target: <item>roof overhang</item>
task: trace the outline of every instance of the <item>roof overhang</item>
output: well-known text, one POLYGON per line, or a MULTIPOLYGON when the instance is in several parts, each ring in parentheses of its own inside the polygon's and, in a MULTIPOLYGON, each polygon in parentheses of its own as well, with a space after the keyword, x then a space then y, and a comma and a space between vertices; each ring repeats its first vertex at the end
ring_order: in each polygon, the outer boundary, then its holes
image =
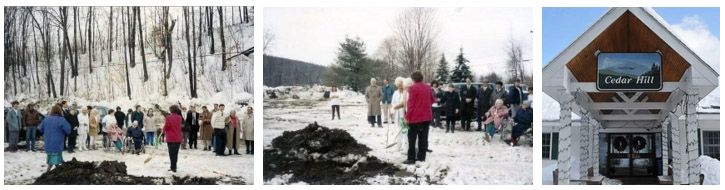
MULTIPOLYGON (((618 7, 610 9, 582 34, 543 68, 542 76, 548 76, 542 81, 543 91, 557 101, 562 102, 569 96, 573 96, 576 103, 572 111, 576 113, 589 114, 601 122, 612 121, 648 121, 659 122, 665 118, 668 112, 672 110, 679 104, 686 93, 697 93, 700 99, 707 95, 718 86, 718 73, 706 63, 680 40, 670 29, 668 24, 652 8, 632 7, 618 7), (680 69, 667 80, 663 80, 663 88, 658 91, 622 91, 618 92, 597 90, 595 82, 590 80, 580 81, 576 76, 591 75, 596 75, 596 73, 574 73, 567 64, 578 61, 588 65, 592 61, 581 61, 577 56, 584 51, 591 51, 597 44, 592 45, 594 41, 616 22, 624 17, 636 18, 637 25, 644 25, 646 32, 654 33, 655 37, 663 42, 667 53, 675 53, 678 61, 671 63, 663 62, 663 70, 667 69, 665 64, 681 64, 670 68, 680 69)), ((586 68, 590 65, 580 66, 581 70, 596 72, 596 63, 591 63, 592 68, 586 68)))

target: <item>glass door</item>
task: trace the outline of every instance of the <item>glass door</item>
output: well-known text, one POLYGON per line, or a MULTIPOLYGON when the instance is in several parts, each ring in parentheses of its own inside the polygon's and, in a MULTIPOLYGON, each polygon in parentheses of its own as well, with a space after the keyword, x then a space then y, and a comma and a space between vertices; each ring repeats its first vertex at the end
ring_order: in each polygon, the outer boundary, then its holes
POLYGON ((655 170, 656 160, 654 134, 608 134, 608 141, 607 172, 609 176, 655 176, 657 171, 655 170))

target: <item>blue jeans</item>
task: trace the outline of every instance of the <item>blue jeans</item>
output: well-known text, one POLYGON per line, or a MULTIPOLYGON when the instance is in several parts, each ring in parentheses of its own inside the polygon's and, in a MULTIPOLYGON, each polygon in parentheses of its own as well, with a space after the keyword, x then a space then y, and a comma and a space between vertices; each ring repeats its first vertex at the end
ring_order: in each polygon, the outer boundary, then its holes
POLYGON ((148 145, 153 145, 154 143, 154 139, 155 135, 153 134, 156 132, 146 132, 146 140, 145 144, 148 145))
POLYGON ((37 126, 27 126, 26 129, 26 145, 28 146, 28 150, 36 151, 35 150, 35 144, 37 132, 37 126))

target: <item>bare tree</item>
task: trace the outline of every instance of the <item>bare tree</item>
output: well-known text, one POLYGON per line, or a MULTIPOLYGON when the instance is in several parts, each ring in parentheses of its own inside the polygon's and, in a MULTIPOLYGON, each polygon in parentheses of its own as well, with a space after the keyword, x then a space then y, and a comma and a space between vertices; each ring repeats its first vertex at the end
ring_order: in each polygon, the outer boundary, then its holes
POLYGON ((208 21, 207 23, 208 27, 208 35, 210 38, 210 54, 214 54, 215 53, 214 46, 213 20, 213 7, 207 7, 208 21))
MULTIPOLYGON (((191 97, 195 97, 195 90, 193 84, 193 73, 194 73, 193 69, 191 53, 191 48, 192 44, 190 40, 189 27, 189 17, 188 19, 189 14, 188 7, 184 7, 183 10, 184 19, 185 25, 185 36, 187 47, 187 59, 189 71, 188 76, 189 76, 189 80, 190 92, 191 97)), ((192 23, 193 25, 193 20, 192 23)))
POLYGON ((522 44, 512 38, 508 42, 506 52, 508 58, 506 64, 508 72, 511 74, 509 81, 513 81, 517 79, 524 81, 523 60, 522 44))
POLYGON ((227 63, 226 56, 225 38, 224 31, 224 26, 223 13, 223 9, 220 5, 218 8, 219 15, 220 31, 219 37, 221 41, 222 59, 222 66, 221 70, 224 71, 226 70, 227 66, 226 61, 227 63))
POLYGON ((110 11, 109 15, 109 19, 108 38, 108 61, 109 63, 112 62, 113 40, 113 30, 114 32, 113 25, 113 7, 109 7, 110 11))
POLYGON ((149 77, 148 76, 146 60, 145 55, 145 50, 143 36, 143 25, 141 19, 141 11, 140 7, 135 7, 136 11, 136 17, 138 22, 139 36, 139 45, 141 50, 141 54, 143 70, 143 82, 147 81, 149 77))
POLYGON ((428 70, 433 71, 432 67, 429 65, 424 68, 424 65, 436 63, 436 58, 434 53, 435 49, 435 44, 438 33, 436 26, 435 10, 431 8, 408 8, 398 15, 396 24, 394 30, 396 35, 395 37, 400 46, 398 60, 403 66, 405 70, 411 71, 427 69, 428 70))
POLYGON ((264 54, 268 54, 271 53, 273 45, 274 39, 275 41, 275 36, 271 29, 267 27, 266 26, 264 30, 263 43, 263 50, 264 54))

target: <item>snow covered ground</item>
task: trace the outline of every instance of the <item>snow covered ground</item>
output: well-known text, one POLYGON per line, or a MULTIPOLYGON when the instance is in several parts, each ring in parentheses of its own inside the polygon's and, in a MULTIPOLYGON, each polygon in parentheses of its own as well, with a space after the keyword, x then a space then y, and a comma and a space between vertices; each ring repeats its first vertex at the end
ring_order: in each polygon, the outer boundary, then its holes
MULTIPOLYGON (((343 91, 341 111, 342 120, 331 120, 330 109, 326 101, 317 101, 323 94, 309 91, 315 91, 316 87, 312 89, 294 88, 300 91, 290 93, 297 94, 316 94, 320 97, 303 98, 307 95, 300 95, 301 99, 279 99, 275 100, 265 99, 264 104, 264 148, 269 148, 272 140, 286 131, 302 129, 308 124, 316 121, 324 127, 344 129, 360 142, 373 149, 370 154, 379 158, 384 161, 392 163, 420 177, 428 177, 443 184, 477 184, 481 185, 496 184, 507 184, 516 185, 533 183, 532 166, 533 155, 532 147, 525 146, 511 147, 502 142, 496 137, 492 144, 483 145, 482 141, 483 133, 458 131, 454 134, 446 133, 443 129, 431 128, 429 135, 429 147, 433 152, 427 154, 426 162, 419 162, 414 165, 405 165, 401 163, 406 159, 405 151, 398 151, 395 147, 386 149, 386 138, 390 138, 392 143, 394 136, 385 136, 392 124, 387 125, 383 128, 370 128, 365 117, 367 112, 363 95, 353 92, 343 91)), ((279 176, 264 183, 270 184, 286 184, 289 176, 279 176)), ((379 176, 368 181, 372 183, 385 183, 385 176, 379 176)), ((395 128, 390 128, 391 133, 395 128)))
MULTIPOLYGON (((221 178, 221 181, 229 181, 233 178, 239 178, 247 184, 253 184, 254 167, 254 161, 253 156, 244 154, 231 156, 219 157, 215 156, 212 152, 199 150, 180 150, 179 155, 179 159, 177 164, 178 170, 175 174, 168 171, 169 167, 169 158, 166 148, 160 146, 158 149, 146 147, 146 154, 136 155, 128 154, 122 155, 116 152, 109 152, 100 150, 77 152, 73 154, 63 153, 64 160, 69 161, 74 157, 80 161, 94 161, 113 160, 124 162, 127 166, 128 175, 143 176, 162 177, 171 178, 172 174, 178 176, 188 176, 221 178), (148 162, 144 163, 148 158, 148 162)), ((7 152, 4 153, 4 184, 8 185, 19 184, 30 184, 46 170, 46 154, 40 151, 36 152, 31 152, 19 151, 15 153, 7 152)))

